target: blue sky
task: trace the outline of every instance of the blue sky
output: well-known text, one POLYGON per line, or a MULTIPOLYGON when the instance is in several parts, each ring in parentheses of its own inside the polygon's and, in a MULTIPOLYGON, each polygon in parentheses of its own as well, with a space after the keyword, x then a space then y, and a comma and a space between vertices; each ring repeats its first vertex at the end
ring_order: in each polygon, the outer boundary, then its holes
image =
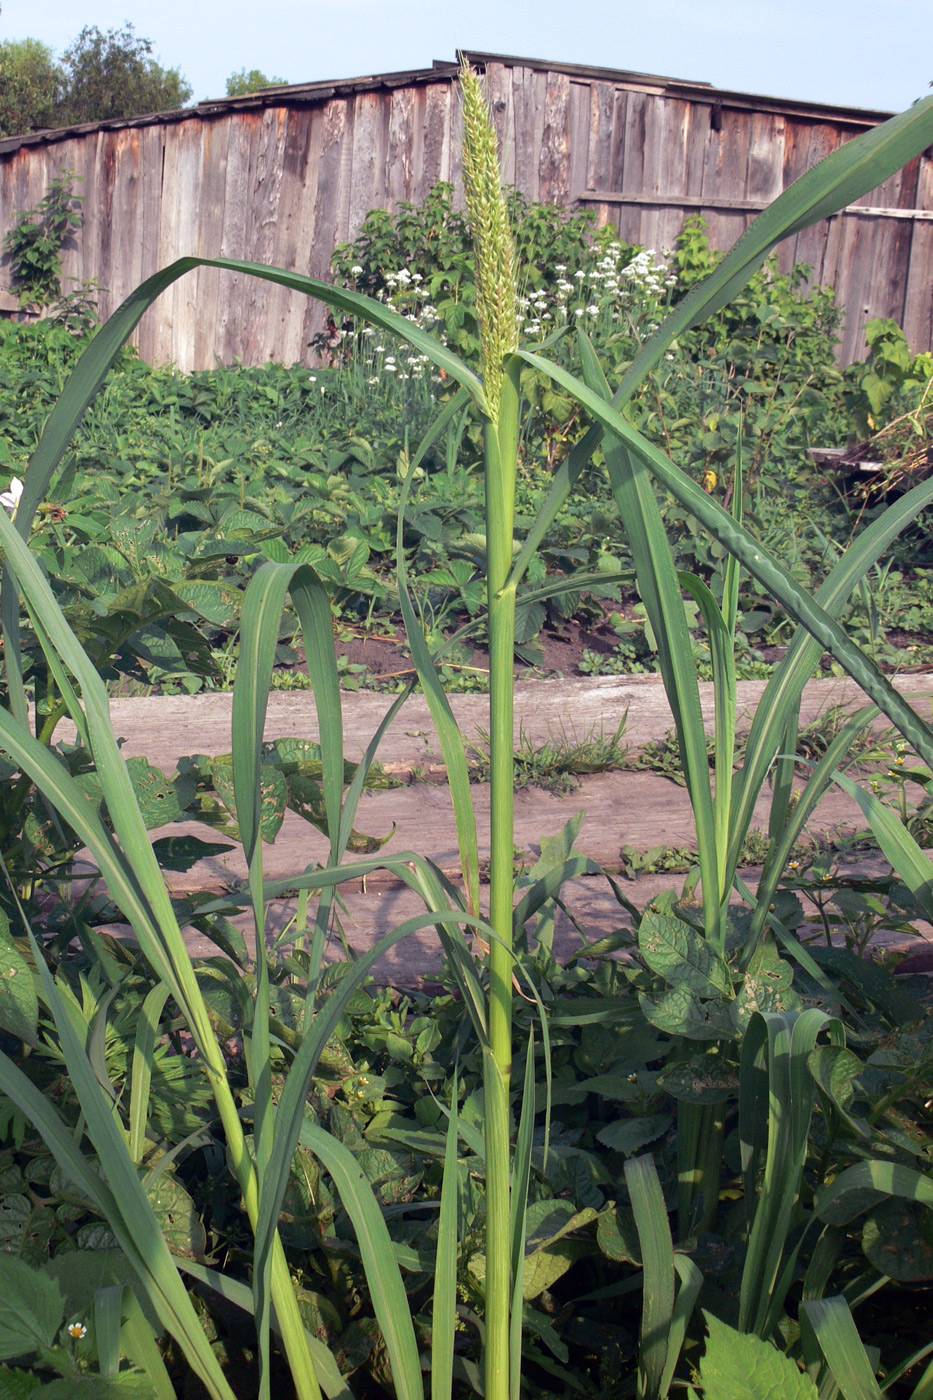
POLYGON ((880 110, 900 110, 928 92, 933 75, 933 0, 636 0, 472 0, 450 5, 434 0, 193 0, 98 0, 76 7, 72 0, 1 0, 0 39, 37 37, 60 53, 85 23, 104 30, 132 22, 138 34, 153 40, 155 55, 165 67, 178 67, 193 86, 195 99, 222 96, 229 73, 251 67, 296 83, 430 66, 435 58, 452 61, 457 47, 624 69, 708 82, 725 89, 880 110))

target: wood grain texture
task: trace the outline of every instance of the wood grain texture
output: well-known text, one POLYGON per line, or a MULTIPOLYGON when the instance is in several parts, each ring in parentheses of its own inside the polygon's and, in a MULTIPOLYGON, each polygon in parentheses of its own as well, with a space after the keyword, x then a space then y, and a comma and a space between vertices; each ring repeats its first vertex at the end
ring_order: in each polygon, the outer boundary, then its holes
MULTIPOLYGON (((213 107, 121 128, 101 128, 0 152, 0 240, 21 210, 35 207, 57 173, 73 168, 86 199, 84 229, 63 256, 66 277, 100 281, 100 309, 107 316, 142 278, 187 252, 269 261, 328 279, 334 247, 357 234, 369 209, 422 200, 440 179, 454 183, 456 206, 462 206, 459 99, 450 69, 365 85, 328 85, 270 106, 213 107)), ((612 222, 625 241, 665 250, 672 245, 690 213, 704 213, 714 249, 730 248, 760 207, 867 124, 857 114, 807 108, 642 80, 599 70, 566 69, 498 58, 487 60, 485 78, 501 148, 504 177, 530 199, 591 208, 599 225, 612 222)), ((923 158, 860 201, 872 214, 844 214, 799 234, 778 251, 781 268, 808 262, 816 281, 833 284, 850 314, 841 356, 860 355, 865 321, 877 315, 903 320, 914 349, 930 349, 933 331, 933 222, 875 211, 933 210, 931 160, 923 158)), ((203 271, 176 285, 142 321, 136 337, 141 355, 153 361, 206 369, 216 362, 312 361, 307 342, 324 326, 323 309, 270 284, 203 271)), ((0 293, 9 287, 9 259, 0 259, 0 293)))

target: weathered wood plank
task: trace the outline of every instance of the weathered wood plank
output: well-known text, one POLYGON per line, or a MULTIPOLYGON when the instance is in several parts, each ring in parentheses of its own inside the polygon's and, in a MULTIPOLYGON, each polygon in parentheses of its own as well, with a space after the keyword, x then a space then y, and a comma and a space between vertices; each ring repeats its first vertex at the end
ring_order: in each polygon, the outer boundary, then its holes
MULTIPOLYGON (((65 276, 101 280, 101 310, 105 316, 142 277, 184 252, 224 253, 328 272, 334 244, 356 233, 368 209, 424 197, 439 179, 452 179, 460 203, 459 111, 455 83, 446 71, 430 79, 306 96, 286 107, 215 109, 138 127, 92 130, 48 144, 27 144, 0 155, 0 239, 19 211, 37 205, 56 172, 72 167, 86 178, 85 228, 65 257, 65 276)), ((604 222, 613 219, 624 239, 663 249, 673 243, 689 208, 706 209, 713 247, 730 247, 753 211, 864 125, 843 112, 823 114, 738 97, 721 105, 716 95, 674 96, 649 83, 613 79, 612 75, 490 61, 486 76, 502 147, 505 176, 533 200, 581 199, 604 222)), ((805 231, 780 252, 781 266, 807 261, 822 282, 836 281, 841 297, 854 308, 843 353, 855 353, 866 317, 880 315, 906 319, 916 348, 926 348, 933 333, 931 235, 914 211, 932 215, 929 162, 917 163, 862 199, 860 211, 805 231)), ((235 279, 204 273, 177 285, 141 323, 137 342, 145 358, 208 367, 216 357, 253 361, 306 356, 306 341, 323 323, 323 314, 281 289, 250 283, 244 301, 235 279)))
MULTIPOLYGON (((720 129, 711 133, 703 179, 703 194, 715 196, 721 199, 744 199, 745 193, 750 132, 746 113, 732 108, 722 107, 719 115, 720 129)), ((743 212, 731 214, 718 207, 710 207, 704 214, 709 225, 711 244, 715 249, 730 249, 741 235, 747 225, 749 216, 743 212)))
POLYGON ((417 200, 424 200, 436 183, 450 180, 451 114, 453 87, 450 82, 429 86, 423 93, 423 157, 420 169, 416 166, 416 183, 413 197, 417 200))
POLYGON ((411 88, 401 88, 391 94, 389 104, 385 175, 385 193, 388 208, 395 209, 401 202, 411 202, 414 190, 415 172, 423 156, 423 123, 416 120, 416 114, 420 116, 420 104, 416 99, 422 95, 411 88))
MULTIPOLYGON (((230 135, 230 123, 222 118, 205 123, 202 142, 202 176, 197 225, 197 243, 199 255, 213 258, 222 256, 226 200, 227 163, 230 135)), ((199 272, 196 289, 198 311, 194 336, 194 362, 199 366, 210 365, 223 350, 218 323, 223 288, 228 276, 215 270, 199 272)))
POLYGON ((535 201, 539 196, 539 164, 541 157, 544 109, 542 75, 529 68, 512 69, 511 107, 512 129, 507 133, 508 167, 510 176, 505 183, 512 184, 530 199, 535 201))
POLYGON ((569 201, 569 136, 570 82, 566 76, 558 73, 547 73, 546 78, 546 91, 541 150, 538 167, 538 199, 546 203, 566 205, 569 201))
MULTIPOLYGON (((140 176, 137 188, 141 250, 140 256, 143 280, 161 267, 159 255, 165 126, 150 126, 139 129, 139 166, 140 176)), ((136 342, 143 358, 150 362, 156 362, 156 344, 163 307, 158 301, 142 318, 136 333, 136 342)))
MULTIPOLYGON (((917 351, 933 345, 933 223, 920 223, 913 226, 905 294, 904 330, 911 348, 917 351)), ((933 158, 926 154, 921 160, 918 172, 917 203, 922 208, 933 209, 933 158)))
MULTIPOLYGON (((166 261, 198 253, 198 211, 200 203, 203 162, 203 144, 204 130, 200 120, 187 120, 171 128, 175 141, 175 165, 174 218, 167 245, 163 250, 166 261)), ((162 297, 172 299, 173 343, 169 356, 183 372, 195 368, 194 346, 199 315, 199 287, 207 277, 215 274, 197 270, 178 279, 162 297)))

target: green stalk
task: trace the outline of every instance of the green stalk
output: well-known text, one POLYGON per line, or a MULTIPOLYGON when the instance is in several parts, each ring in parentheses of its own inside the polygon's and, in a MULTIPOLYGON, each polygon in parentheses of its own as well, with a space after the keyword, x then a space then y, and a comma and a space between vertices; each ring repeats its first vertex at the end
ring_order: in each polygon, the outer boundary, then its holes
POLYGON ((490 948, 489 1025, 491 1051, 486 1064, 487 1251, 486 1394, 489 1400, 507 1400, 510 1390, 509 1367, 510 1306, 512 1293, 509 1122, 509 1103, 512 1057, 512 970, 514 822, 513 765, 514 746, 513 683, 516 587, 507 581, 511 570, 519 393, 517 361, 502 379, 499 429, 489 423, 486 432, 486 488, 488 620, 490 648, 490 774, 491 796, 490 924, 497 936, 490 948))
POLYGON ((490 659, 490 766, 491 810, 490 925, 496 936, 490 947, 489 1050, 484 1056, 487 1186, 485 1400, 510 1400, 513 1379, 510 1375, 510 1323, 512 1290, 509 1107, 512 1054, 512 975, 514 795, 513 791, 514 709, 513 681, 516 584, 511 578, 514 531, 514 503, 519 433, 520 363, 514 354, 519 340, 514 251, 501 184, 497 142, 478 76, 465 64, 460 76, 464 118, 464 182, 475 253, 477 296, 486 413, 485 470, 487 588, 490 659))

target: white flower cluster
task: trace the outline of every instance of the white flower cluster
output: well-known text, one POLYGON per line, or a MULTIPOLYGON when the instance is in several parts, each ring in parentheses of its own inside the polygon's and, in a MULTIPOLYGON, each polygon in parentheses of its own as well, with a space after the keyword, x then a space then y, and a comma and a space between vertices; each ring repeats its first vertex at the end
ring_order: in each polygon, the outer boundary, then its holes
POLYGON ((537 337, 547 332, 546 322, 559 324, 571 319, 579 321, 587 317, 592 323, 604 319, 608 330, 622 318, 635 334, 655 330, 676 280, 654 250, 642 250, 629 260, 629 249, 618 241, 603 244, 592 266, 569 271, 565 264, 555 264, 557 279, 553 286, 520 299, 520 306, 525 318, 523 329, 526 336, 537 337))

